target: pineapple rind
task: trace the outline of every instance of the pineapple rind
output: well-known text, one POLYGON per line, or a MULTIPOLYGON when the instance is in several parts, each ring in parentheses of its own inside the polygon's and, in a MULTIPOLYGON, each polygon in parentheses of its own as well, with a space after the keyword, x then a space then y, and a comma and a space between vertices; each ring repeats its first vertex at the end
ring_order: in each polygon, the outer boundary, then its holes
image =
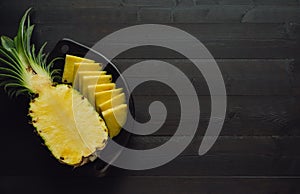
POLYGON ((91 156, 96 150, 100 150, 104 148, 108 137, 106 125, 103 120, 98 114, 87 100, 88 99, 82 97, 77 91, 66 85, 58 85, 55 87, 51 86, 40 93, 38 98, 35 98, 30 104, 30 112, 29 114, 32 118, 33 124, 36 128, 38 133, 44 140, 46 145, 55 157, 62 162, 71 165, 77 165, 83 162, 83 158, 91 156))

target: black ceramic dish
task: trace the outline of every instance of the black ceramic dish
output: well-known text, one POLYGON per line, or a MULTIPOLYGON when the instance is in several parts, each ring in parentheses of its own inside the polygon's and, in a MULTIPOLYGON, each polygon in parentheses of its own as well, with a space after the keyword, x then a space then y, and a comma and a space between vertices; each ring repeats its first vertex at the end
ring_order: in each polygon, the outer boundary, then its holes
MULTIPOLYGON (((127 99, 129 99, 129 111, 135 119, 134 105, 132 97, 130 97, 130 92, 124 78, 119 71, 115 65, 106 59, 99 53, 86 46, 69 39, 63 39, 57 43, 55 47, 50 54, 49 57, 50 60, 58 57, 65 58, 65 55, 68 54, 77 56, 84 57, 87 52, 89 52, 89 58, 103 64, 107 64, 104 69, 107 73, 112 75, 113 83, 118 77, 119 79, 117 87, 122 87, 127 99)), ((74 172, 77 175, 100 176, 104 176, 107 172, 113 160, 107 163, 97 158, 96 161, 90 163, 75 169, 74 172)), ((113 140, 122 146, 126 147, 130 137, 130 133, 123 129, 122 129, 119 135, 114 138, 113 140)), ((59 69, 63 72, 64 60, 58 60, 55 64, 54 68, 59 69)), ((112 158, 116 159, 122 150, 117 151, 112 158)), ((127 121, 126 126, 133 127, 133 123, 127 123, 130 121, 127 121)), ((57 82, 61 82, 61 80, 56 80, 57 82)))

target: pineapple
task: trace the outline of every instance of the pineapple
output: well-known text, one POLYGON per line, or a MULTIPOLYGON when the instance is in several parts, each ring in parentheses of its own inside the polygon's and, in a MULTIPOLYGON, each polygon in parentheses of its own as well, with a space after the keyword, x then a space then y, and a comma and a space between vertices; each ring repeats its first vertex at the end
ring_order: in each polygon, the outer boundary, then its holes
POLYGON ((109 130, 109 134, 110 138, 112 138, 116 136, 120 133, 122 126, 126 123, 127 117, 127 104, 122 104, 115 107, 109 109, 102 112, 103 117, 106 123, 109 130))
POLYGON ((98 92, 109 90, 111 90, 115 88, 115 84, 113 83, 106 83, 102 84, 94 85, 89 85, 88 88, 88 92, 87 90, 88 95, 87 97, 90 102, 94 105, 95 105, 95 93, 98 92))
POLYGON ((93 63, 94 61, 92 60, 79 57, 70 55, 66 55, 65 64, 63 75, 63 79, 62 79, 64 83, 72 83, 74 81, 74 77, 75 65, 77 63, 93 63))
POLYGON ((77 75, 75 74, 79 71, 77 70, 82 71, 99 71, 103 68, 102 67, 99 63, 89 62, 82 62, 78 63, 75 63, 74 66, 74 75, 77 75))
POLYGON ((80 86, 81 81, 82 83, 83 76, 96 76, 105 75, 106 73, 106 71, 80 71, 75 75, 75 79, 73 83, 73 87, 78 90, 79 90, 80 86))
POLYGON ((120 94, 121 94, 123 90, 122 88, 118 88, 118 89, 109 90, 95 93, 95 102, 97 107, 101 104, 120 94))
POLYGON ((103 91, 115 89, 116 86, 115 83, 106 83, 106 84, 90 85, 88 87, 89 93, 101 92, 103 91))
POLYGON ((106 83, 110 83, 112 80, 112 76, 110 75, 100 75, 96 76, 83 76, 81 81, 80 79, 79 82, 79 87, 81 92, 87 97, 88 87, 90 85, 101 84, 106 83))
MULTIPOLYGON (((106 144, 108 136, 107 128, 105 123, 87 99, 69 85, 52 83, 55 71, 50 69, 53 61, 47 64, 47 55, 43 54, 44 44, 37 54, 34 45, 30 45, 30 38, 33 32, 34 26, 30 24, 29 16, 30 8, 22 18, 17 35, 13 40, 4 36, 1 37, 0 58, 1 65, 0 70, 0 78, 2 78, 1 84, 5 86, 6 91, 11 95, 17 95, 23 93, 27 93, 32 99, 30 103, 29 114, 31 116, 33 125, 36 129, 37 133, 42 137, 46 145, 56 159, 63 163, 74 166, 79 166, 95 158, 96 151, 103 149, 106 144)), ((74 68, 71 68, 71 73, 64 74, 64 78, 67 82, 72 81, 74 68)), ((90 61, 84 59, 67 56, 66 60, 75 62, 90 61)), ((71 67, 65 67, 66 70, 71 67)))
POLYGON ((120 94, 110 99, 103 103, 98 106, 98 109, 102 111, 102 112, 106 110, 122 104, 126 103, 125 94, 123 93, 120 94))

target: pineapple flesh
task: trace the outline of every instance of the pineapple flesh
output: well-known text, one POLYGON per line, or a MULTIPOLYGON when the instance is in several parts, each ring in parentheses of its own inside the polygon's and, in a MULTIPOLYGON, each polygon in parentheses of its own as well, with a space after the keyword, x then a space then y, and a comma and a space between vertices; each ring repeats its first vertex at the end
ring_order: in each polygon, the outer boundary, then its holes
POLYGON ((89 157, 91 155, 98 149, 103 149, 107 139, 107 129, 102 119, 97 112, 95 112, 93 108, 86 98, 83 98, 77 91, 66 85, 58 85, 56 86, 50 86, 40 92, 39 93, 39 97, 34 99, 30 104, 29 114, 32 118, 33 124, 36 128, 38 133, 44 140, 45 144, 56 158, 61 161, 71 165, 80 164, 83 158, 89 157))
POLYGON ((66 55, 66 61, 64 69, 64 71, 62 79, 64 83, 72 83, 74 80, 74 73, 76 69, 75 68, 75 64, 82 63, 92 63, 95 61, 87 59, 75 56, 70 55, 66 55))
MULTIPOLYGON (((30 38, 34 27, 30 23, 28 14, 30 10, 27 10, 21 21, 17 36, 13 39, 3 36, 1 37, 0 56, 0 73, 1 83, 10 94, 14 94, 27 93, 32 99, 30 103, 29 114, 32 118, 32 122, 38 133, 43 139, 46 145, 56 159, 63 163, 74 166, 78 166, 82 165, 95 156, 95 152, 104 148, 106 144, 108 136, 108 131, 104 121, 95 110, 89 101, 69 85, 61 84, 56 85, 52 80, 55 72, 51 70, 52 61, 47 65, 47 56, 43 54, 43 46, 37 54, 34 47, 35 46, 30 44, 30 38)), ((64 69, 70 69, 70 73, 64 74, 63 78, 68 82, 73 80, 73 76, 74 68, 70 66, 64 69)), ((66 60, 70 63, 83 62, 91 62, 91 60, 84 60, 77 58, 67 56, 66 60)))
POLYGON ((115 107, 109 109, 102 112, 103 118, 105 119, 107 126, 109 130, 109 136, 112 138, 116 136, 120 133, 121 130, 123 125, 125 125, 127 118, 127 104, 122 104, 115 107))
MULTIPOLYGON (((89 63, 82 63, 83 71, 79 70, 74 73, 73 77, 75 77, 73 84, 75 88, 85 96, 86 96, 96 109, 103 117, 108 129, 109 137, 112 138, 118 135, 125 124, 127 119, 127 107, 125 95, 122 88, 116 88, 116 83, 105 83, 107 82, 111 82, 112 77, 109 75, 101 74, 99 70, 94 70, 90 67, 84 65, 89 63), (80 88, 75 86, 80 85, 80 88)), ((64 65, 69 66, 69 63, 64 65)))

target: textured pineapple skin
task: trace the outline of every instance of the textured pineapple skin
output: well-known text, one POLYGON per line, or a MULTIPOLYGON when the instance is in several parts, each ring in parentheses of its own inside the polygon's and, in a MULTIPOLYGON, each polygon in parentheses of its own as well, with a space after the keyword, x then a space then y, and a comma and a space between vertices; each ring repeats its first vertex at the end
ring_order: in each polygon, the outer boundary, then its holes
POLYGON ((69 165, 77 166, 86 162, 86 158, 92 156, 96 151, 104 148, 106 144, 108 136, 107 128, 105 123, 86 98, 85 98, 78 92, 69 86, 62 84, 55 86, 45 86, 43 90, 40 91, 39 96, 31 101, 29 110, 29 114, 32 118, 32 122, 38 133, 44 140, 46 145, 52 153, 54 157, 60 161, 69 165))

